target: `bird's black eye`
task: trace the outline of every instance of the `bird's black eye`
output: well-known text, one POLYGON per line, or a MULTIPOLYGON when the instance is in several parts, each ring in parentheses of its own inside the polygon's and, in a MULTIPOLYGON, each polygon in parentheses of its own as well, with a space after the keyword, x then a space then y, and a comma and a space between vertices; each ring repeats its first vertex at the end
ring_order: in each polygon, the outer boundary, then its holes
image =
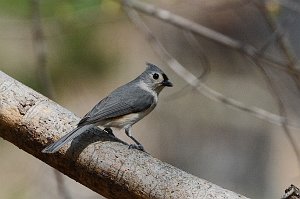
POLYGON ((155 73, 154 72, 153 77, 156 81, 159 77, 159 74, 155 73))

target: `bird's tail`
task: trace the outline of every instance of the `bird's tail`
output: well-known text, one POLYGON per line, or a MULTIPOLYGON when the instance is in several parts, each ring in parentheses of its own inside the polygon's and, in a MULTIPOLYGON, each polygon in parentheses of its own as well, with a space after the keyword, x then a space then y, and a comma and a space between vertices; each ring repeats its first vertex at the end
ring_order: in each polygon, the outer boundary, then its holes
POLYGON ((56 152, 67 143, 75 138, 85 131, 93 126, 94 125, 86 125, 84 126, 78 127, 73 130, 65 135, 55 142, 51 144, 42 150, 42 153, 54 153, 56 152))

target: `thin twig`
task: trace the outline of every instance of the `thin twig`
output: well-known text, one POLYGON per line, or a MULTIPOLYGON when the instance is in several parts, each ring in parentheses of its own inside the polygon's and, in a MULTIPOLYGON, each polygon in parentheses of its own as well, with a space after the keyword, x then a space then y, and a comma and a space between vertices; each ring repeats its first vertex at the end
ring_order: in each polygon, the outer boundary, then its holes
MULTIPOLYGON (((272 36, 274 33, 281 36, 276 40, 280 49, 284 54, 288 60, 288 62, 287 67, 293 70, 295 69, 296 62, 297 62, 294 54, 286 38, 283 31, 279 25, 269 14, 265 6, 267 6, 264 4, 255 4, 258 10, 260 11, 271 31, 273 31, 272 36)), ((298 161, 298 165, 300 169, 300 152, 296 143, 293 138, 288 126, 287 120, 288 116, 283 102, 280 96, 279 92, 276 88, 272 79, 268 74, 268 73, 260 63, 254 60, 255 63, 262 72, 263 75, 264 73, 265 78, 269 85, 271 92, 275 98, 277 102, 279 109, 280 116, 281 116, 287 119, 282 123, 282 127, 285 134, 292 147, 293 151, 294 151, 298 161)), ((300 88, 300 76, 296 74, 292 74, 292 76, 291 76, 295 83, 298 89, 299 92, 300 88)))
POLYGON ((280 32, 278 29, 276 30, 271 34, 272 35, 268 37, 264 43, 258 50, 259 50, 259 54, 261 54, 261 55, 265 53, 265 52, 270 46, 272 44, 284 35, 284 33, 280 32))
MULTIPOLYGON (((210 71, 210 69, 211 69, 209 60, 205 54, 204 51, 196 38, 194 34, 188 31, 183 31, 185 37, 191 47, 196 53, 199 58, 199 60, 200 64, 203 69, 202 73, 196 78, 203 81, 206 76, 210 71)), ((190 86, 192 85, 187 84, 187 85, 183 87, 179 90, 167 96, 164 100, 168 101, 177 99, 184 96, 184 94, 190 92, 189 87, 194 88, 190 86)))
POLYGON ((271 64, 270 66, 275 67, 284 71, 291 73, 300 74, 300 72, 296 70, 292 70, 285 67, 287 64, 277 60, 276 59, 268 55, 261 56, 256 48, 248 44, 243 43, 239 41, 225 35, 213 30, 194 22, 178 15, 174 14, 167 10, 156 7, 154 5, 146 3, 141 1, 135 0, 123 0, 123 5, 130 7, 143 13, 157 18, 161 20, 185 30, 189 31, 204 37, 218 43, 236 50, 250 57, 263 60, 271 64))
POLYGON ((199 42, 193 33, 189 31, 184 31, 184 35, 189 44, 194 52, 196 52, 196 53, 199 58, 200 63, 203 70, 202 74, 198 77, 198 79, 202 79, 210 72, 211 68, 211 66, 208 58, 204 52, 204 50, 199 43, 199 42))
MULTIPOLYGON (((183 79, 190 85, 196 89, 199 92, 210 99, 219 102, 221 102, 233 108, 244 111, 253 115, 256 117, 277 125, 282 126, 286 119, 286 118, 280 116, 269 112, 263 109, 253 106, 248 106, 243 103, 232 98, 227 97, 220 93, 212 89, 202 82, 184 67, 173 57, 168 52, 154 35, 135 10, 128 6, 124 6, 124 9, 130 19, 145 35, 147 39, 152 46, 154 50, 169 66, 175 73, 183 79)), ((289 126, 295 128, 299 128, 299 125, 289 123, 289 126)))
POLYGON ((268 83, 270 90, 276 101, 279 109, 280 116, 287 119, 282 122, 282 127, 285 134, 292 147, 293 151, 294 151, 298 161, 298 165, 300 169, 300 152, 296 143, 293 138, 290 130, 289 129, 287 120, 288 116, 283 102, 280 96, 279 92, 276 88, 272 79, 269 75, 268 73, 262 65, 256 60, 254 60, 255 65, 260 69, 265 78, 267 83, 268 83))
MULTIPOLYGON (((267 9, 265 4, 258 3, 254 3, 264 18, 269 28, 272 33, 276 31, 279 32, 277 33, 283 36, 281 37, 279 37, 278 44, 280 49, 286 57, 288 61, 288 63, 286 65, 287 68, 289 68, 289 70, 297 70, 296 66, 297 60, 287 39, 284 35, 283 31, 280 26, 275 20, 275 19, 271 17, 267 9)), ((300 74, 291 74, 292 77, 299 91, 300 91, 300 74)))

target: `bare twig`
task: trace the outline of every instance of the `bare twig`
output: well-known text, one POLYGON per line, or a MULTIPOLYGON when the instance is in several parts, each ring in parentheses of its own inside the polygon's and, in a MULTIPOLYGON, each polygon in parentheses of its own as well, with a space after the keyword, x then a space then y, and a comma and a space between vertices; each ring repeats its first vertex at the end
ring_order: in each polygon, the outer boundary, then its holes
POLYGON ((271 35, 272 36, 269 36, 262 46, 257 50, 259 50, 259 54, 261 54, 261 55, 265 53, 265 52, 270 46, 272 44, 275 42, 285 34, 281 32, 278 29, 274 31, 271 35))
POLYGON ((69 111, 52 101, 15 80, 0 71, 0 136, 20 148, 84 185, 107 198, 112 199, 160 199, 167 198, 171 199, 186 198, 193 198, 198 199, 203 198, 207 194, 211 198, 234 199, 246 199, 246 197, 224 189, 218 186, 187 173, 138 150, 128 148, 128 146, 118 142, 106 133, 97 128, 91 129, 81 136, 72 141, 71 145, 67 145, 58 152, 54 154, 45 154, 40 151, 49 144, 60 137, 65 133, 73 129, 79 118, 69 111))
MULTIPOLYGON (((213 101, 221 102, 233 108, 244 111, 253 115, 256 117, 277 125, 282 126, 286 119, 286 118, 280 116, 269 112, 263 109, 253 106, 248 106, 241 102, 231 98, 227 97, 220 93, 210 88, 191 73, 184 67, 174 58, 172 57, 150 30, 141 18, 137 12, 130 7, 125 6, 124 8, 127 14, 131 20, 145 35, 147 39, 153 47, 155 51, 170 67, 175 73, 183 79, 190 85, 196 89, 199 92, 210 99, 215 100, 213 101)), ((299 125, 289 123, 289 127, 299 128, 299 125)))
MULTIPOLYGON (((270 29, 272 31, 272 35, 276 34, 281 36, 276 40, 280 49, 284 54, 288 60, 287 66, 285 67, 291 68, 289 69, 294 70, 297 62, 294 54, 287 40, 284 36, 284 32, 274 19, 270 16, 265 4, 257 3, 255 3, 255 4, 257 8, 261 13, 270 29)), ((300 152, 298 147, 296 143, 293 138, 288 126, 287 120, 288 116, 283 102, 280 96, 279 92, 274 84, 272 79, 268 74, 268 73, 260 63, 256 60, 254 60, 255 63, 262 72, 264 74, 265 78, 269 85, 271 91, 277 102, 279 109, 280 116, 281 116, 287 119, 282 123, 282 125, 283 129, 286 136, 292 147, 293 151, 294 151, 298 161, 298 165, 300 169, 300 152)), ((296 74, 292 74, 292 78, 297 86, 299 92, 300 89, 300 76, 296 74)))
MULTIPOLYGON (((196 78, 203 81, 206 76, 210 71, 210 63, 202 48, 197 39, 196 39, 194 34, 188 31, 183 31, 185 37, 189 44, 196 53, 199 58, 199 60, 200 64, 203 69, 202 73, 196 78)), ((183 87, 179 90, 178 91, 173 93, 173 94, 168 95, 165 99, 167 101, 178 99, 179 97, 183 97, 186 92, 187 94, 190 90, 187 88, 191 87, 192 89, 194 88, 190 86, 192 85, 187 84, 187 85, 183 87)))
POLYGON ((199 58, 200 64, 201 62, 201 67, 203 68, 203 72, 202 73, 198 78, 198 79, 202 79, 209 73, 211 68, 210 63, 203 49, 199 43, 199 42, 193 33, 192 33, 188 31, 184 31, 184 35, 189 44, 193 50, 197 55, 199 58))
POLYGON ((296 143, 294 139, 293 138, 288 126, 289 125, 287 121, 288 121, 288 116, 283 102, 280 96, 279 92, 276 88, 272 79, 262 65, 256 60, 254 62, 256 66, 260 69, 262 73, 265 77, 266 81, 268 84, 271 92, 277 102, 278 108, 279 108, 279 112, 281 117, 285 118, 287 119, 282 122, 282 127, 285 134, 292 147, 293 151, 294 151, 298 161, 298 165, 300 169, 300 152, 296 143))
MULTIPOLYGON (((277 32, 279 32, 277 33, 283 36, 279 37, 278 42, 279 47, 284 54, 288 60, 288 62, 286 65, 287 68, 289 68, 289 70, 297 70, 296 66, 297 62, 296 56, 295 56, 289 43, 287 39, 283 33, 284 33, 280 26, 275 20, 275 19, 271 17, 267 9, 265 4, 257 3, 255 3, 256 6, 261 13, 265 20, 272 33, 277 32)), ((300 92, 300 74, 291 74, 294 81, 297 86, 297 87, 300 92)))
POLYGON ((231 48, 236 50, 248 56, 253 58, 260 59, 269 63, 270 63, 270 66, 275 67, 281 70, 291 73, 300 74, 300 71, 290 69, 285 67, 287 63, 284 63, 268 55, 261 56, 256 48, 248 44, 245 44, 239 41, 220 33, 201 25, 180 16, 174 14, 167 10, 159 8, 147 3, 141 1, 135 0, 122 0, 123 4, 134 9, 154 17, 185 30, 189 31, 204 37, 213 41, 231 48))
MULTIPOLYGON (((297 61, 296 57, 286 37, 285 37, 281 28, 278 24, 269 14, 265 6, 265 4, 256 4, 257 8, 259 9, 271 31, 271 32, 275 32, 275 31, 279 32, 279 34, 283 35, 283 36, 279 38, 278 43, 281 50, 288 60, 288 62, 286 65, 286 67, 290 70, 296 71, 297 69, 296 67, 297 61)), ((300 91, 300 74, 296 73, 298 74, 294 73, 296 74, 292 74, 292 76, 297 86, 299 91, 300 91)))

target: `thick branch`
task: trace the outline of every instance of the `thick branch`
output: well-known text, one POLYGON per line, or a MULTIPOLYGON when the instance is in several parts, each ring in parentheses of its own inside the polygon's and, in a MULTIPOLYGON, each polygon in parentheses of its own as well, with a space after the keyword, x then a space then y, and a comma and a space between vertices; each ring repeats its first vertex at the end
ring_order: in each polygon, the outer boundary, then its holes
POLYGON ((159 160, 154 158, 147 154, 133 149, 128 149, 128 146, 114 140, 98 129, 91 129, 82 136, 74 140, 71 144, 54 154, 44 154, 40 151, 49 144, 73 128, 79 120, 75 115, 47 98, 18 82, 0 71, 0 136, 27 152, 91 189, 108 198, 152 198, 156 199, 165 198, 218 198, 222 199, 247 198, 219 187, 206 181, 189 174, 159 160))

